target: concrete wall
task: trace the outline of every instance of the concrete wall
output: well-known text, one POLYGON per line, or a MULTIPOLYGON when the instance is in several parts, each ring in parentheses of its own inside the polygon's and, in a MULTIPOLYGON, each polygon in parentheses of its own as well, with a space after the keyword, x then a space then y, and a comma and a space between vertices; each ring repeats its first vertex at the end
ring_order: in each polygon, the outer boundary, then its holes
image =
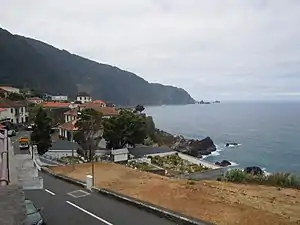
MULTIPOLYGON (((53 158, 59 158, 68 156, 72 156, 72 151, 68 150, 50 150, 44 154, 47 155, 53 158)), ((78 155, 76 150, 74 150, 74 156, 77 157, 78 157, 78 155)))
POLYGON ((183 175, 179 177, 185 179, 200 180, 216 180, 221 177, 223 177, 226 172, 228 168, 217 168, 219 169, 214 169, 203 172, 198 172, 186 175, 183 175))
POLYGON ((201 165, 211 169, 215 169, 222 168, 212 163, 199 159, 195 157, 190 156, 186 154, 180 153, 178 153, 178 156, 183 159, 188 161, 194 164, 201 165))
POLYGON ((156 156, 165 157, 163 156, 173 155, 177 153, 176 151, 172 151, 172 152, 161 153, 151 154, 146 155, 145 157, 152 156, 152 157, 156 156))
POLYGON ((114 162, 118 162, 127 161, 128 159, 128 154, 116 154, 118 155, 113 155, 113 160, 114 162))
POLYGON ((27 220, 25 202, 25 197, 23 189, 19 181, 18 176, 17 166, 18 162, 15 158, 14 149, 12 144, 10 138, 8 138, 8 147, 9 173, 9 177, 10 181, 8 186, 2 187, 0 193, 0 202, 1 200, 0 209, 0 225, 9 224, 28 225, 27 220))
MULTIPOLYGON (((59 158, 67 156, 72 156, 72 151, 70 150, 50 150, 45 153, 46 157, 47 155, 53 158, 59 158)), ((98 156, 102 156, 106 154, 110 153, 110 150, 95 150, 95 154, 98 156)), ((74 150, 74 156, 77 157, 78 155, 76 150, 74 150)))

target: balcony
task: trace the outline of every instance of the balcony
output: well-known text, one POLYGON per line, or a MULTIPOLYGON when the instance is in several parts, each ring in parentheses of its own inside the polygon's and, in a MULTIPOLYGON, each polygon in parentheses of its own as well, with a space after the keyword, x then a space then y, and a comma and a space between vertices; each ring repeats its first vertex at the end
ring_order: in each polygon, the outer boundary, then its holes
POLYGON ((18 117, 24 117, 22 116, 28 117, 29 115, 29 113, 27 112, 15 112, 14 116, 17 118, 18 117))

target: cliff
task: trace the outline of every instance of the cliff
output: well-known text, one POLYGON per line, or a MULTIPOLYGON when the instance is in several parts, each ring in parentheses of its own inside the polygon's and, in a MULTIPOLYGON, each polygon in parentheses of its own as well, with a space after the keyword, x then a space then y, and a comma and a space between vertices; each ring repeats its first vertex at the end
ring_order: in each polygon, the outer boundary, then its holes
POLYGON ((102 99, 123 106, 134 106, 138 104, 149 105, 176 104, 188 104, 195 103, 195 100, 184 90, 180 88, 153 83, 150 83, 133 73, 120 69, 116 67, 96 62, 54 47, 45 43, 32 39, 12 34, 7 31, 0 28, 0 84, 5 85, 11 85, 21 87, 31 88, 46 92, 50 94, 64 94, 73 97, 79 92, 87 92, 95 98, 102 99))

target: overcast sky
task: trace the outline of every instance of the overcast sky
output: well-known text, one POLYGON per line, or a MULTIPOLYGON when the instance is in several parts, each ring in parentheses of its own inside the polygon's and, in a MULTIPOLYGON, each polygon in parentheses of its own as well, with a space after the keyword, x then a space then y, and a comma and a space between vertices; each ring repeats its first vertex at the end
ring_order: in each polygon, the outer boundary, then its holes
POLYGON ((155 82, 174 85, 186 89, 194 98, 210 100, 217 99, 225 100, 230 99, 300 99, 300 0, 46 0, 0 0, 0 26, 12 32, 44 41, 57 47, 95 60, 99 62, 107 63, 133 72, 151 82, 155 82))

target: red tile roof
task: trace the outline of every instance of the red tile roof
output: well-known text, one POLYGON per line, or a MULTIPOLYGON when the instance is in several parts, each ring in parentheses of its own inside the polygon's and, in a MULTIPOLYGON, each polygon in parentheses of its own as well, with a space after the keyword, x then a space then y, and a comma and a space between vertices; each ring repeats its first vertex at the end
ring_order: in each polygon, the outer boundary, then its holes
POLYGON ((1 99, 0 102, 0 108, 8 108, 23 107, 27 106, 27 103, 24 101, 13 101, 6 99, 1 99))
POLYGON ((101 100, 95 100, 93 101, 92 102, 92 103, 97 104, 105 104, 106 106, 106 102, 105 102, 101 100))
POLYGON ((70 110, 64 113, 66 115, 77 116, 77 114, 79 110, 80 109, 77 108, 70 110))
POLYGON ((43 100, 41 98, 37 97, 33 97, 31 98, 26 99, 28 100, 43 100))
POLYGON ((79 129, 76 127, 75 126, 75 125, 78 120, 78 119, 71 121, 63 124, 58 127, 61 128, 65 130, 71 131, 75 131, 79 129))
POLYGON ((91 108, 103 114, 103 116, 117 116, 119 114, 117 110, 115 108, 111 107, 103 107, 99 104, 97 104, 90 102, 92 103, 88 103, 82 104, 82 107, 87 108, 91 108))
POLYGON ((42 106, 48 108, 69 108, 69 107, 71 103, 57 102, 46 102, 42 103, 42 106))

